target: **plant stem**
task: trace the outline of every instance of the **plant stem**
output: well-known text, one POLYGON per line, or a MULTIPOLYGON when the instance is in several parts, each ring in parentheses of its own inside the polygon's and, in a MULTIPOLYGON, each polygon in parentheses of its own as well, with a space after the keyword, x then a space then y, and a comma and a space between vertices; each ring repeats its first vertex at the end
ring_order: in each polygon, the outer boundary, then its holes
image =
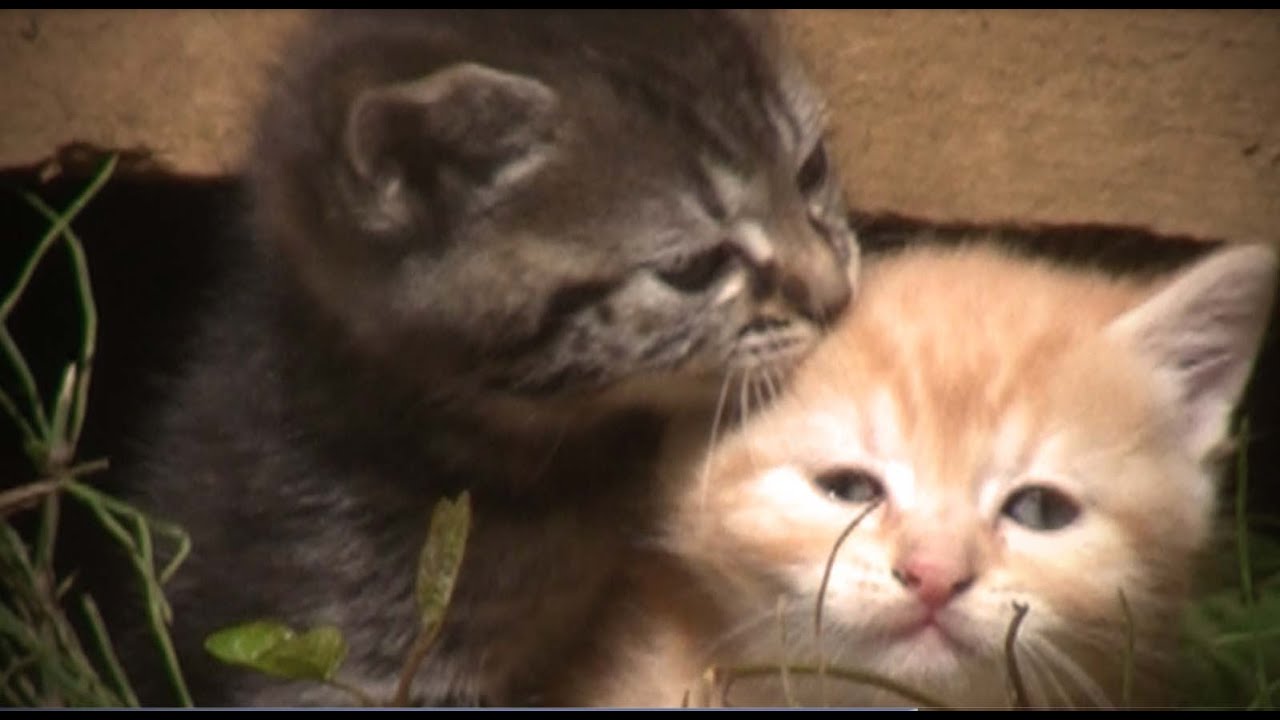
POLYGON ((876 498, 856 516, 852 520, 844 529, 838 537, 827 559, 817 595, 815 609, 815 640, 818 650, 818 671, 819 695, 825 706, 825 683, 823 671, 825 667, 825 654, 823 650, 822 617, 826 593, 835 559, 842 544, 863 519, 881 503, 881 498, 876 498))
MULTIPOLYGON (((39 242, 35 251, 24 266, 14 287, 0 305, 0 324, 6 320, 30 281, 40 261, 56 239, 107 181, 114 170, 118 160, 118 156, 112 155, 104 162, 103 166, 85 189, 61 215, 45 215, 52 223, 39 242)), ((36 196, 30 193, 22 193, 35 207, 49 207, 36 196)))
POLYGON ((139 707, 139 702, 116 655, 103 619, 96 605, 90 596, 86 595, 82 599, 83 608, 89 622, 99 649, 106 663, 112 679, 120 695, 129 707, 139 707))
POLYGON ((1007 660, 1007 669, 1013 696, 1013 706, 1017 709, 1028 709, 1029 704, 1025 687, 1017 662, 1015 647, 1016 634, 1029 609, 1029 605, 1013 601, 1014 615, 1005 638, 1005 652, 1007 660))
POLYGON ((99 501, 106 497, 79 483, 70 483, 67 491, 86 503, 97 518, 113 538, 129 551, 129 559, 142 582, 147 599, 147 614, 163 658, 166 672, 184 707, 191 707, 193 703, 181 672, 177 657, 167 631, 166 626, 170 613, 154 575, 154 567, 150 562, 150 535, 145 516, 132 509, 121 515, 133 521, 138 534, 132 538, 128 532, 108 511, 109 503, 99 501))
POLYGON ((430 650, 439 631, 440 623, 433 623, 421 631, 415 640, 399 679, 396 692, 392 701, 392 705, 398 707, 407 707, 412 686, 412 682, 430 650))
MULTIPOLYGON (((83 320, 80 352, 78 356, 74 398, 68 431, 63 439, 70 447, 75 447, 81 432, 87 409, 87 398, 93 360, 96 352, 96 340, 98 317, 83 244, 68 224, 63 224, 60 235, 66 239, 76 278, 77 289, 83 320)), ((26 200, 48 219, 56 223, 58 218, 55 212, 37 196, 28 195, 26 200)))
POLYGON ((34 566, 51 574, 53 569, 55 545, 60 511, 60 493, 54 492, 45 496, 42 511, 42 517, 38 535, 34 562, 34 566))
POLYGON ((1249 435, 1249 419, 1244 417, 1241 422, 1239 434, 1242 438, 1236 453, 1236 492, 1235 503, 1237 547, 1244 607, 1249 621, 1249 630, 1253 634, 1254 668, 1258 691, 1255 701, 1259 706, 1272 707, 1270 682, 1268 682, 1263 653, 1257 632, 1258 616, 1254 591, 1249 546, 1249 532, 1246 514, 1248 475, 1247 451, 1249 435))
POLYGON ((35 431, 38 446, 42 447, 41 457, 33 459, 43 471, 47 458, 49 427, 48 422, 36 382, 29 365, 13 339, 7 327, 0 323, 0 348, 17 374, 23 392, 32 410, 35 422, 35 431))
POLYGON ((4 517, 23 509, 48 495, 57 491, 62 487, 62 480, 46 479, 25 484, 0 493, 0 517, 4 517))
MULTIPOLYGON (((31 404, 36 432, 32 433, 30 426, 23 422, 24 433, 32 437, 43 436, 47 441, 49 428, 43 405, 31 370, 5 325, 17 303, 25 292, 43 257, 76 217, 106 182, 115 168, 118 158, 114 154, 106 161, 87 187, 60 216, 52 210, 36 196, 30 193, 23 193, 24 197, 51 222, 34 251, 28 258, 11 290, 0 303, 0 347, 8 358, 18 376, 24 392, 31 404)), ((73 246, 73 262, 77 260, 76 252, 73 246)), ((5 400, 7 412, 11 401, 5 400)), ((96 329, 96 312, 92 322, 96 329)), ((81 274, 79 265, 77 269, 78 279, 81 274)), ((92 352, 92 343, 87 348, 92 352)), ((82 252, 78 260, 83 261, 82 252)), ((87 322, 86 330, 90 329, 87 322)))
POLYGON ((29 450, 42 445, 41 440, 31 425, 17 409, 17 405, 11 397, 0 389, 0 408, 14 421, 23 437, 24 447, 29 450))
POLYGON ((1130 606, 1124 592, 1121 588, 1118 592, 1125 623, 1126 639, 1125 654, 1123 664, 1122 689, 1122 699, 1123 707, 1132 707, 1132 693, 1134 670, 1135 634, 1134 622, 1130 606))
POLYGON ((102 471, 108 467, 108 461, 104 458, 71 466, 57 476, 30 482, 0 493, 0 518, 6 517, 24 508, 45 496, 63 489, 67 484, 69 479, 102 471))
POLYGON ((7 707, 14 708, 28 706, 32 703, 23 700, 11 686, 10 679, 20 676, 19 674, 35 664, 37 659, 33 656, 29 656, 15 661, 0 674, 0 690, 3 694, 7 707))

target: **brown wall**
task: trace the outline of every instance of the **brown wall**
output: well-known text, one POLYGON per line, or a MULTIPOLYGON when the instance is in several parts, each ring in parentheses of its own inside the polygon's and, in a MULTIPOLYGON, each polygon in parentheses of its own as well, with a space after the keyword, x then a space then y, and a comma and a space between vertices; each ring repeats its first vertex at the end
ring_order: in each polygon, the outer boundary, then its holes
MULTIPOLYGON (((1154 229, 1219 237, 1280 241, 1280 11, 791 11, 785 17, 830 97, 837 154, 851 180, 850 199, 860 207, 970 220, 1100 221, 1143 225, 1154 229)), ((8 11, 0 13, 0 166, 31 163, 73 138, 110 146, 147 145, 179 171, 201 174, 233 171, 241 157, 247 117, 260 86, 260 74, 285 32, 303 17, 297 11, 8 11)))

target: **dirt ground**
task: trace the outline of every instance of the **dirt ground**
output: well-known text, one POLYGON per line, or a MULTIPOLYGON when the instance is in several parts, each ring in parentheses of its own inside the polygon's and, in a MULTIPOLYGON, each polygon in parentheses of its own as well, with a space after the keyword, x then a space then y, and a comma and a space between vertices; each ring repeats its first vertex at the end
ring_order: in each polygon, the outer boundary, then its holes
MULTIPOLYGON (((946 219, 1124 223, 1166 232, 1280 242, 1280 11, 895 11, 807 10, 786 12, 788 26, 830 97, 836 152, 850 179, 850 199, 856 206, 946 219)), ((247 124, 266 68, 285 34, 306 17, 302 11, 64 11, 0 10, 0 167, 32 163, 72 139, 117 147, 147 146, 177 171, 201 175, 234 172, 242 157, 247 124)))

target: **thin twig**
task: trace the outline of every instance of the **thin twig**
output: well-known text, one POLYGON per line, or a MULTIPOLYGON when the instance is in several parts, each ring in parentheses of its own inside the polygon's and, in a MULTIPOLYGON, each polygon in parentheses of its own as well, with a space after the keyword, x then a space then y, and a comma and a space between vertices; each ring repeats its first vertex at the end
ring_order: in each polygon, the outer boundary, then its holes
POLYGON ((826 593, 835 559, 841 546, 847 538, 866 516, 881 504, 883 498, 876 498, 865 508, 848 524, 837 538, 827 559, 817 595, 815 610, 815 640, 818 651, 818 664, 819 674, 818 678, 819 694, 825 706, 825 681, 822 671, 825 667, 825 653, 823 649, 822 619, 826 593))
POLYGON ((27 483, 0 493, 0 518, 8 516, 37 502, 62 487, 63 481, 59 479, 49 479, 27 483))
POLYGON ((1005 653, 1007 661, 1007 669, 1013 696, 1013 706, 1017 709, 1027 709, 1029 705, 1025 685, 1017 661, 1015 649, 1015 643, 1017 632, 1029 609, 1027 604, 1015 601, 1012 603, 1014 610, 1014 615, 1007 632, 1005 640, 1005 653))
POLYGON ((47 443, 46 464, 51 471, 67 464, 74 456, 75 449, 74 444, 67 441, 77 380, 76 365, 68 364, 65 368, 54 399, 52 421, 49 427, 49 436, 47 443))
MULTIPOLYGON (((4 692, 8 706, 12 708, 23 707, 29 707, 31 703, 20 698, 11 687, 11 678, 20 677, 21 672, 37 664, 37 657, 33 655, 14 661, 0 676, 0 691, 4 692)), ((27 693, 33 698, 35 693, 27 693)))
POLYGON ((0 518, 6 517, 63 488, 70 479, 99 472, 106 469, 109 465, 107 459, 98 459, 78 464, 59 472, 57 476, 33 481, 0 493, 0 518))
POLYGON ((77 578, 77 572, 73 571, 61 580, 56 589, 55 594, 55 598, 58 602, 62 601, 73 586, 77 578))
POLYGON ((83 610, 88 619, 100 652, 105 661, 112 679, 120 695, 129 707, 139 707, 139 702, 131 686, 115 652, 103 619, 96 605, 90 596, 86 595, 82 597, 83 610))
POLYGON ((15 402, 7 393, 0 389, 0 407, 17 426, 23 437, 24 447, 30 451, 42 445, 41 439, 28 421, 19 411, 15 402))
POLYGON ((194 705, 182 673, 175 649, 167 630, 167 623, 171 621, 172 612, 162 596, 158 601, 156 596, 160 593, 152 578, 148 578, 147 588, 149 597, 147 607, 153 633, 160 648, 165 664, 166 673, 183 706, 190 707, 194 705))
POLYGON ((407 707, 413 680, 431 649, 442 623, 433 623, 421 631, 415 640, 404 666, 391 705, 398 707, 407 707))
MULTIPOLYGON (((93 506, 100 506, 111 513, 144 522, 154 533, 168 538, 176 544, 173 555, 159 575, 160 584, 165 584, 189 554, 191 547, 190 535, 177 525, 146 517, 134 507, 83 483, 75 482, 68 486, 68 492, 76 496, 84 502, 93 506)), ((142 554, 143 549, 130 544, 130 551, 142 554)))
MULTIPOLYGON (((111 155, 85 189, 62 214, 52 218, 52 225, 46 230, 35 251, 24 266, 14 287, 0 305, 0 323, 6 320, 34 274, 36 268, 43 256, 63 231, 105 184, 114 170, 118 160, 117 155, 111 155)), ((22 193, 29 201, 33 198, 39 199, 31 193, 22 193)))
POLYGON ((34 564, 38 568, 44 568, 48 572, 53 573, 53 561, 57 536, 57 530, 60 513, 60 494, 55 492, 45 496, 42 509, 42 518, 38 533, 34 564))
POLYGON ((1118 593, 1125 624, 1126 638, 1125 654, 1123 663, 1122 686, 1122 702, 1124 707, 1132 707, 1132 701, 1134 666, 1134 657, 1136 640, 1134 622, 1130 606, 1122 587, 1118 593))
MULTIPOLYGON (((76 278, 76 283, 83 321, 80 352, 78 357, 74 399, 70 417, 69 430, 63 439, 73 448, 78 441, 86 414, 88 392, 93 360, 95 356, 98 316, 88 269, 88 263, 81 240, 67 222, 62 226, 60 235, 66 240, 76 278)), ((36 195, 27 194, 27 201, 48 219, 56 223, 58 218, 55 212, 36 195)))
MULTIPOLYGON (((47 439, 49 429, 44 407, 30 368, 5 325, 14 308, 25 292, 41 261, 58 238, 106 182, 115 168, 118 158, 114 154, 106 161, 87 187, 62 214, 53 213, 37 196, 30 193, 23 193, 24 197, 51 222, 34 251, 28 258, 22 269, 16 282, 0 304, 0 347, 8 358, 19 378, 20 383, 31 404, 37 432, 32 433, 29 425, 24 422, 20 423, 28 437, 43 436, 47 439)), ((6 411, 12 411, 11 402, 5 401, 6 411)), ((73 261, 77 258, 73 247, 73 261)), ((96 313, 93 320, 96 326, 96 313)), ((77 268, 78 277, 81 271, 77 268)))
POLYGON ((193 703, 180 669, 177 656, 166 628, 167 623, 171 617, 171 611, 160 590, 154 574, 154 567, 150 562, 150 533, 145 516, 133 509, 120 514, 133 522, 137 531, 133 537, 110 513, 108 503, 98 501, 103 495, 80 483, 70 483, 67 490, 87 504, 95 516, 114 539, 129 551, 129 559, 142 582, 147 599, 147 611, 149 621, 164 660, 166 672, 182 704, 190 708, 193 703))
MULTIPOLYGON (((34 416, 37 439, 42 448, 47 443, 47 439, 50 434, 48 422, 35 378, 24 356, 6 326, 0 323, 0 346, 17 376, 34 416)), ((43 467, 47 459, 42 451, 42 457, 36 459, 37 464, 43 467)))
MULTIPOLYGON (((0 533, 3 537, 4 542, 0 543, 0 547, 7 551, 1 559, 5 561, 5 573, 1 576, 17 592, 19 588, 28 589, 34 592, 36 583, 36 574, 29 555, 24 539, 10 524, 0 524, 0 533), (21 577, 15 577, 11 574, 10 570, 16 570, 21 573, 21 577)), ((0 604, 0 611, 4 611, 4 606, 0 604)))
POLYGON ((881 499, 877 498, 860 513, 846 526, 837 539, 827 559, 817 596, 815 611, 815 634, 820 640, 822 625, 822 615, 826 592, 835 559, 840 547, 847 538, 860 522, 881 503, 881 499))

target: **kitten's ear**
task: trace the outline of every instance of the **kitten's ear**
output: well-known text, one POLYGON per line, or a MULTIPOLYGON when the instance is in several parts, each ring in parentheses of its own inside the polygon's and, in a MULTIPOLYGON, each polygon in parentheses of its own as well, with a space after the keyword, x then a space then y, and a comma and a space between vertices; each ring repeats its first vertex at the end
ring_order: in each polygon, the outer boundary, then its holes
POLYGON ((1277 251, 1261 245, 1230 246, 1193 265, 1150 299, 1116 319, 1107 331, 1154 364, 1158 379, 1168 383, 1180 402, 1191 448, 1199 457, 1206 458, 1228 438, 1230 416, 1238 402, 1251 373, 1270 316, 1277 275, 1277 251))
POLYGON ((493 183, 502 170, 526 158, 545 144, 554 126, 557 94, 538 80, 471 63, 460 63, 412 81, 381 86, 361 92, 347 113, 344 140, 348 161, 359 178, 370 183, 393 185, 401 181, 432 181, 444 169, 469 182, 479 184, 493 183))

